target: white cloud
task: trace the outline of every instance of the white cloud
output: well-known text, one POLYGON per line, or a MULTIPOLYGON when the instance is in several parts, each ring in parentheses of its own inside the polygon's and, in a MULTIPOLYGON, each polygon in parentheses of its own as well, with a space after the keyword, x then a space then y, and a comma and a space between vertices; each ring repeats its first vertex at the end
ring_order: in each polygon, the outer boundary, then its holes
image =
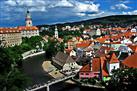
POLYGON ((76 15, 81 16, 86 16, 86 14, 84 13, 76 13, 76 15))
POLYGON ((90 14, 87 16, 94 16, 94 17, 98 16, 102 16, 105 12, 103 10, 102 12, 95 14, 90 14))
POLYGON ((118 0, 122 3, 126 3, 124 4, 129 3, 132 1, 126 0, 118 0))
POLYGON ((7 0, 9 1, 5 1, 5 4, 12 6, 16 6, 17 5, 15 1, 13 0, 7 0))
POLYGON ((122 3, 123 4, 116 4, 116 5, 111 7, 111 9, 115 9, 114 10, 118 9, 119 10, 123 10, 130 9, 130 7, 129 7, 122 3))
POLYGON ((79 12, 98 12, 99 10, 99 8, 100 4, 96 4, 92 3, 91 4, 79 2, 76 2, 75 4, 75 8, 74 9, 79 12))
POLYGON ((57 1, 57 3, 52 6, 54 7, 73 7, 73 4, 66 0, 60 0, 62 1, 57 1))
POLYGON ((38 11, 45 12, 46 10, 47 9, 43 6, 38 6, 40 7, 32 7, 28 10, 33 11, 38 11))
POLYGON ((137 15, 137 10, 133 10, 135 11, 127 12, 123 12, 124 15, 137 15))
POLYGON ((10 9, 16 8, 13 10, 18 11, 25 11, 26 8, 29 8, 31 12, 32 11, 43 11, 41 12, 46 11, 46 4, 45 0, 8 0, 3 2, 3 8, 4 6, 4 5, 9 6, 10 6, 10 9))

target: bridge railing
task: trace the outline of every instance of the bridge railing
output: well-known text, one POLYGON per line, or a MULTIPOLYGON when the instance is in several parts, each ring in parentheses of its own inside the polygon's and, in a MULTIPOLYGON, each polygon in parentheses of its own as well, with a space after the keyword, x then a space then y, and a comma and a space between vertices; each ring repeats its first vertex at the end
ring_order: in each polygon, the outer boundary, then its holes
POLYGON ((29 87, 23 91, 35 91, 46 87, 57 83, 68 79, 73 77, 77 74, 75 73, 71 73, 73 74, 67 75, 64 77, 62 77, 55 79, 50 80, 46 83, 36 84, 31 87, 29 87))

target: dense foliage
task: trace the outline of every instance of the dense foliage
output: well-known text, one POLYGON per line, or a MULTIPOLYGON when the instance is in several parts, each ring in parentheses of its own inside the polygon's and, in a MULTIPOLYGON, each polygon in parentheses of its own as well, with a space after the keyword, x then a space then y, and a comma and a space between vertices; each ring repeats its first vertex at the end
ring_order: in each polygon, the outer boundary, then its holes
POLYGON ((22 54, 18 54, 15 52, 4 48, 0 48, 0 55, 1 53, 0 62, 0 91, 22 91, 24 88, 28 83, 28 77, 27 79, 26 75, 23 74, 22 70, 19 66, 22 60, 21 55, 22 54))
POLYGON ((137 69, 133 68, 128 68, 130 69, 121 69, 115 70, 113 71, 113 75, 111 76, 111 80, 109 80, 106 87, 108 90, 109 91, 136 91, 137 89, 137 69))
MULTIPOLYGON (((60 38, 64 38, 66 36, 70 36, 68 35, 75 36, 80 36, 82 34, 82 30, 77 31, 79 30, 75 31, 67 31, 69 30, 62 31, 61 29, 58 31, 59 35, 60 38)), ((40 34, 43 36, 47 35, 51 37, 54 36, 54 29, 52 30, 48 30, 50 31, 43 30, 40 34)), ((52 27, 51 26, 51 28, 52 28, 52 27)))
POLYGON ((55 40, 50 40, 50 38, 46 44, 45 42, 43 49, 45 50, 46 54, 46 58, 49 59, 50 59, 54 56, 55 56, 57 52, 62 51, 63 53, 64 49, 64 42, 59 43, 55 40))
POLYGON ((35 37, 27 38, 23 38, 22 44, 18 46, 11 47, 5 48, 0 47, 0 55, 1 53, 0 60, 0 70, 1 68, 0 73, 0 91, 22 91, 28 84, 30 80, 29 79, 23 72, 22 69, 22 56, 21 54, 27 51, 29 51, 33 49, 36 49, 38 45, 40 49, 42 44, 41 45, 42 37, 40 36, 33 36, 35 37))

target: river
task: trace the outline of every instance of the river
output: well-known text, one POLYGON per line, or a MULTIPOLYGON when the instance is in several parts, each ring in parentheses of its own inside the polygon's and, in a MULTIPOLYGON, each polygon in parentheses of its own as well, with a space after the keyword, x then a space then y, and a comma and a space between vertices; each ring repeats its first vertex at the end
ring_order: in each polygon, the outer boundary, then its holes
MULTIPOLYGON (((49 80, 54 79, 43 70, 42 65, 43 61, 45 61, 45 59, 44 54, 40 54, 42 55, 33 56, 35 57, 28 58, 23 61, 23 68, 25 73, 30 77, 32 81, 32 85, 37 84, 43 83, 48 81, 49 80)), ((100 89, 90 88, 84 87, 80 87, 77 85, 68 84, 64 82, 59 82, 61 83, 58 83, 54 85, 50 86, 50 91, 86 91, 84 90, 88 91, 92 91, 90 90, 95 91, 104 91, 100 89)), ((40 91, 47 91, 44 89, 40 89, 42 90, 37 90, 40 91)))

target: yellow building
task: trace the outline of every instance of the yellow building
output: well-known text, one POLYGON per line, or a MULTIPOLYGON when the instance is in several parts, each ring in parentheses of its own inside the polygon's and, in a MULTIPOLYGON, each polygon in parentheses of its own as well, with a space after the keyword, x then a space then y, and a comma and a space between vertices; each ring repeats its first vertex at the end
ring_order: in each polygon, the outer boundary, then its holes
POLYGON ((0 38, 1 46, 8 47, 15 46, 16 45, 20 45, 22 43, 22 39, 21 32, 17 29, 19 28, 0 28, 0 38))

